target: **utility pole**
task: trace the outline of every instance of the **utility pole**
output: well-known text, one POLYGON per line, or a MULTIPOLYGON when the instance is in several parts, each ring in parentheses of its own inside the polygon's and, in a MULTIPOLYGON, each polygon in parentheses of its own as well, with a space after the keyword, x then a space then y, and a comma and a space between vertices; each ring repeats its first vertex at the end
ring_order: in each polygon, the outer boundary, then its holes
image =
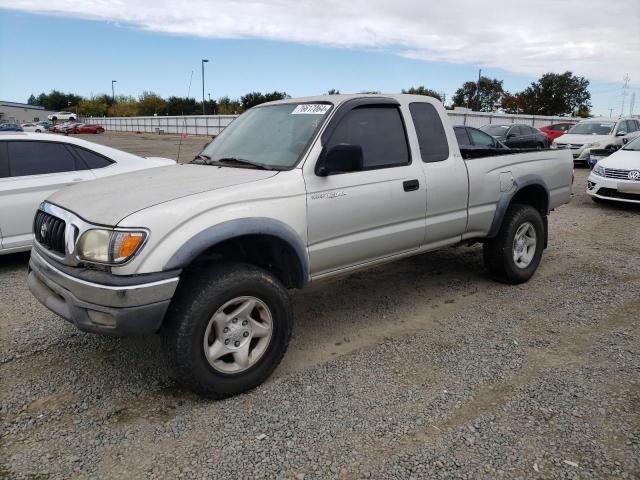
POLYGON ((611 119, 612 115, 613 108, 610 108, 610 117, 611 119))
POLYGON ((115 83, 117 83, 117 80, 113 80, 111 81, 112 91, 112 102, 115 103, 114 82, 115 83))
POLYGON ((210 61, 207 59, 203 59, 201 60, 202 74, 202 105, 203 115, 206 115, 205 106, 205 95, 204 70, 204 64, 210 61))
POLYGON ((635 103, 636 94, 634 91, 631 96, 629 112, 630 117, 631 116, 633 116, 633 114, 635 103))
POLYGON ((628 93, 628 88, 630 80, 630 78, 629 74, 625 74, 624 79, 623 77, 624 83, 624 85, 623 85, 621 94, 622 98, 622 102, 620 116, 624 116, 624 109, 625 105, 626 97, 628 93))

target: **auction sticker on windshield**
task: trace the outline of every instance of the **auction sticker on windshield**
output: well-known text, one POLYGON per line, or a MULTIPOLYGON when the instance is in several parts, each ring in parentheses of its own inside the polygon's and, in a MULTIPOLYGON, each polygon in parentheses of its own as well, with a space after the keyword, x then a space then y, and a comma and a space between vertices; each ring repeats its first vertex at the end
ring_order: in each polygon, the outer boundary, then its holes
POLYGON ((331 107, 331 105, 325 104, 299 104, 292 112, 292 114, 318 114, 322 115, 326 113, 331 107))

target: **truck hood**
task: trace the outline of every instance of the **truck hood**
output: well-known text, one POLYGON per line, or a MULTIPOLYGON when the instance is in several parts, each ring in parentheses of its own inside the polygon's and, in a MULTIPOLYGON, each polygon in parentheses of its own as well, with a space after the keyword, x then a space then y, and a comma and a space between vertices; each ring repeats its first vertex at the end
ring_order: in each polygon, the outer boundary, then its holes
POLYGON ((277 174, 277 171, 186 164, 182 165, 176 164, 168 166, 148 169, 116 175, 62 189, 50 196, 47 201, 73 212, 88 222, 110 226, 115 226, 124 218, 137 211, 182 197, 269 178, 277 174))
POLYGON ((606 142, 611 140, 615 136, 609 135, 602 135, 580 134, 564 134, 556 139, 554 143, 567 144, 581 144, 606 142))

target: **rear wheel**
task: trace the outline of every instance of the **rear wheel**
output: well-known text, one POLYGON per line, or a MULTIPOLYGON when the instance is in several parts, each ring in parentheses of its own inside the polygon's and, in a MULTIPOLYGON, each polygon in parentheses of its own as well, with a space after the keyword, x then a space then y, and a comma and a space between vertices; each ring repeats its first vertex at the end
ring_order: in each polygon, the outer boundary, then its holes
POLYGON ((218 399, 244 392, 257 386, 267 379, 280 362, 288 346, 292 327, 292 311, 286 290, 273 275, 255 266, 237 263, 219 265, 205 271, 192 272, 180 287, 170 307, 161 332, 163 349, 179 383, 208 398, 218 399))
POLYGON ((526 282, 533 276, 540 262, 544 246, 544 227, 542 217, 539 211, 529 205, 517 204, 512 204, 507 210, 501 227, 497 236, 485 242, 483 254, 485 266, 496 279, 505 283, 514 284, 526 282))

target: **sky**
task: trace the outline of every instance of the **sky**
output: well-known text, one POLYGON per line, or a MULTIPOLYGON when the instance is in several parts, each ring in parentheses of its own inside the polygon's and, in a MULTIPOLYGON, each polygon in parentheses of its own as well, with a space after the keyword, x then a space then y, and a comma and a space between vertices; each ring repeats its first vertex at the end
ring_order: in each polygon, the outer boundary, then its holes
POLYGON ((619 0, 613 4, 596 0, 535 1, 524 12, 519 2, 498 0, 485 5, 473 0, 455 0, 435 3, 422 0, 326 0, 226 0, 222 1, 200 0, 163 2, 155 0, 64 0, 60 2, 37 0, 0 0, 0 100, 25 101, 29 95, 56 89, 85 96, 111 92, 111 80, 116 80, 116 94, 139 96, 144 90, 164 95, 202 97, 201 58, 211 60, 205 66, 205 95, 238 97, 250 91, 285 91, 292 96, 315 95, 335 88, 344 93, 367 91, 398 92, 403 88, 421 85, 445 93, 448 99, 464 81, 477 79, 480 67, 484 75, 503 80, 506 91, 520 91, 543 73, 571 71, 590 80, 594 114, 620 115, 624 75, 630 75, 624 114, 628 114, 632 92, 636 92, 635 113, 640 113, 640 0, 619 0))

